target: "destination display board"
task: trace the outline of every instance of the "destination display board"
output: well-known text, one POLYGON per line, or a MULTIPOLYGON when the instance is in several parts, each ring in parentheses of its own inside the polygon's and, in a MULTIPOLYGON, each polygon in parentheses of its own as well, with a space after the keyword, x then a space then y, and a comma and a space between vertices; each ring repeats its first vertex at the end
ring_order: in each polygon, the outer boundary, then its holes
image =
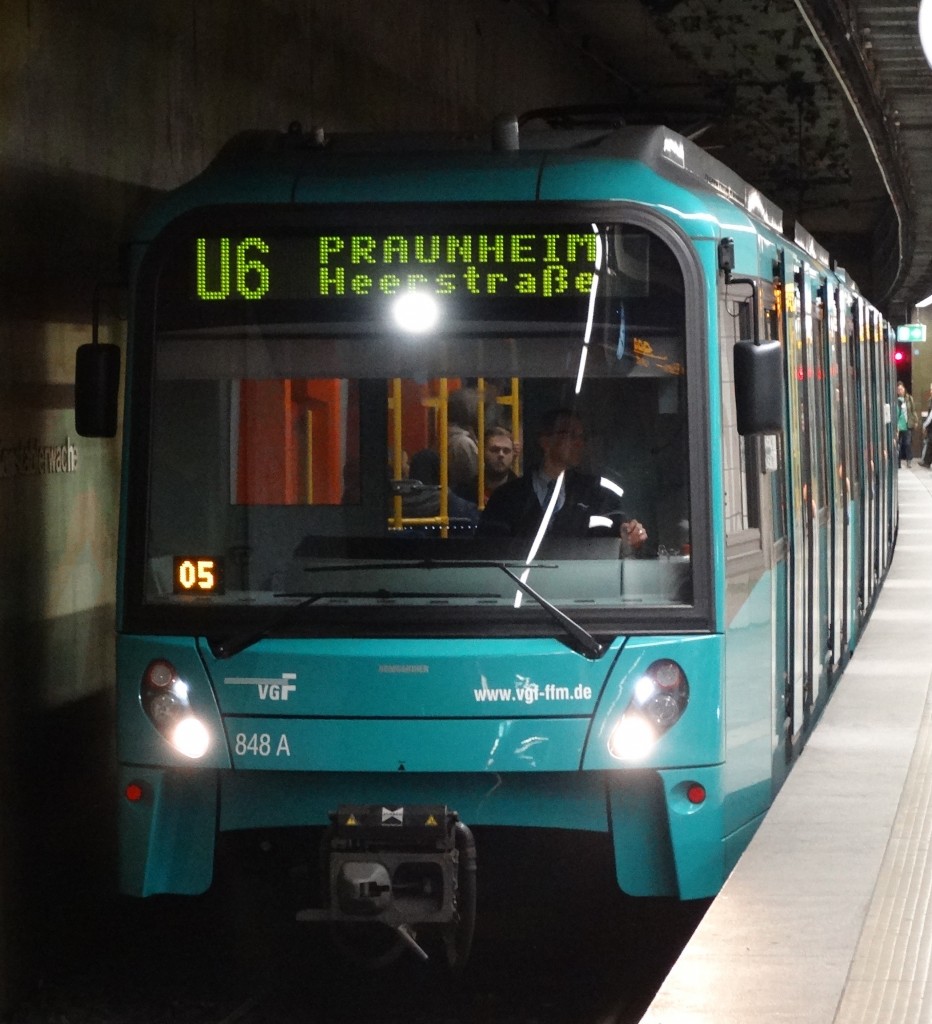
POLYGON ((335 230, 283 236, 261 233, 245 235, 196 235, 182 249, 189 284, 188 299, 205 303, 384 298, 414 290, 437 296, 492 298, 588 296, 592 288, 600 246, 599 236, 590 226, 568 229, 541 228, 459 229, 430 232, 335 230))

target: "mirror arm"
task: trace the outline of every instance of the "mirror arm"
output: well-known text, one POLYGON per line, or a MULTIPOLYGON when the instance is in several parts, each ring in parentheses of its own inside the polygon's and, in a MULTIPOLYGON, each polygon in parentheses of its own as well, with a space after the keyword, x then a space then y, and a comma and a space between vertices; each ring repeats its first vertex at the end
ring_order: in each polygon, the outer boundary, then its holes
POLYGON ((752 278, 738 277, 731 277, 730 274, 726 274, 725 282, 727 286, 732 284, 749 286, 753 299, 752 310, 753 340, 756 345, 761 345, 761 339, 759 325, 759 289, 758 281, 752 278))

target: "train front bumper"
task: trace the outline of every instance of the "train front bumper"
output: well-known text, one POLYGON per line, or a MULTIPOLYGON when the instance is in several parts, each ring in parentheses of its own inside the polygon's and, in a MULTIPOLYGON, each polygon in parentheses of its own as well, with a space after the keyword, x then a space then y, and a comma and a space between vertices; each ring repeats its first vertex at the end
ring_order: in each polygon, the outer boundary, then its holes
POLYGON ((345 803, 380 804, 391 807, 439 802, 456 811, 466 825, 507 829, 535 828, 607 834, 613 846, 618 886, 632 896, 662 896, 684 899, 705 898, 716 894, 735 860, 736 837, 723 836, 722 766, 696 768, 524 773, 324 773, 163 769, 122 765, 120 811, 120 882, 123 893, 139 896, 161 893, 198 894, 211 886, 217 834, 326 827, 334 810, 345 803))

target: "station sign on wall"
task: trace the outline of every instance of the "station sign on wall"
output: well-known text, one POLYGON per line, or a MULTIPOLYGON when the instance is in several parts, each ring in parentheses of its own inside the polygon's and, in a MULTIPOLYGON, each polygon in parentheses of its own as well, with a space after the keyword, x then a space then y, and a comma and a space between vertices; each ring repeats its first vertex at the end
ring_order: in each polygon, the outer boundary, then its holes
POLYGON ((917 323, 901 325, 896 328, 896 339, 897 343, 918 343, 926 341, 926 325, 917 323))

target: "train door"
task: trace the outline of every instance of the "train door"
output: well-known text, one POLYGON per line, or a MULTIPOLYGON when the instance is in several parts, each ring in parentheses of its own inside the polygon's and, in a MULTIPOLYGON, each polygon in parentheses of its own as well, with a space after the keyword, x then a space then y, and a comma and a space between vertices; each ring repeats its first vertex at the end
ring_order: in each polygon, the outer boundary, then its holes
POLYGON ((879 570, 878 558, 881 520, 880 503, 880 479, 883 439, 876 409, 877 376, 876 351, 872 335, 873 323, 869 312, 862 301, 858 300, 859 325, 858 330, 860 363, 858 376, 861 390, 860 403, 865 419, 862 436, 866 439, 864 458, 863 517, 863 587, 865 608, 871 606, 879 570))
POLYGON ((892 416, 892 410, 895 405, 896 376, 893 358, 894 336, 892 328, 877 315, 878 363, 881 371, 878 380, 878 390, 875 395, 881 433, 884 439, 881 446, 883 454, 880 472, 880 487, 884 508, 883 523, 884 531, 881 566, 889 565, 895 539, 897 520, 897 481, 894 456, 895 425, 892 416), (885 409, 891 410, 889 415, 882 415, 885 409))
POLYGON ((891 456, 891 444, 888 438, 884 417, 880 414, 883 404, 887 369, 883 354, 883 326, 878 314, 872 310, 870 314, 870 330, 872 366, 872 405, 877 412, 873 419, 876 439, 875 476, 876 508, 876 543, 873 553, 874 572, 873 577, 874 590, 879 588, 886 562, 885 555, 887 548, 887 505, 885 479, 888 462, 891 456))
POLYGON ((863 565, 864 545, 857 543, 864 531, 863 508, 864 474, 863 461, 863 445, 859 443, 861 410, 858 377, 859 359, 856 310, 851 294, 845 289, 840 289, 839 296, 842 389, 847 457, 844 484, 847 491, 847 513, 849 541, 846 569, 847 575, 847 604, 848 612, 846 624, 847 644, 846 653, 850 653, 858 636, 864 611, 863 565))
POLYGON ((807 313, 805 318, 808 398, 813 427, 809 433, 811 447, 811 494, 813 529, 810 572, 813 579, 812 660, 812 685, 814 702, 826 699, 832 649, 831 631, 832 627, 831 558, 834 516, 830 462, 830 426, 826 405, 826 381, 829 376, 830 361, 827 348, 828 322, 826 303, 827 283, 824 275, 804 276, 807 313))
POLYGON ((843 328, 843 314, 839 289, 823 289, 823 302, 827 311, 826 324, 826 349, 828 368, 825 390, 830 411, 829 462, 831 471, 827 479, 830 484, 831 520, 828 579, 830 590, 830 655, 832 672, 837 674, 847 661, 851 610, 850 550, 851 532, 850 499, 851 475, 847 395, 848 377, 846 362, 847 348, 843 328))
MULTIPOLYGON (((792 732, 793 711, 792 662, 791 655, 793 611, 790 586, 789 532, 787 486, 788 433, 763 438, 763 465, 773 471, 768 472, 770 525, 772 540, 774 631, 774 712, 776 744, 774 752, 773 775, 776 791, 784 779, 793 755, 792 732)), ((782 278, 782 263, 774 264, 772 287, 762 286, 764 338, 779 341, 786 352, 785 290, 782 278)), ((762 507, 762 517, 767 510, 762 507)))
POLYGON ((284 379, 280 380, 243 380, 237 384, 235 397, 232 488, 236 503, 258 505, 339 505, 342 500, 345 462, 359 456, 352 446, 358 436, 358 397, 345 380, 284 379))
POLYGON ((788 548, 790 609, 788 640, 790 734, 796 744, 809 721, 821 672, 823 644, 823 590, 820 579, 821 544, 820 527, 825 514, 822 466, 824 462, 823 432, 819 427, 816 377, 821 371, 820 348, 814 341, 816 318, 813 311, 813 284, 802 264, 795 267, 786 289, 787 335, 787 386, 790 435, 795 441, 787 452, 789 540, 788 548))
POLYGON ((807 499, 810 478, 808 433, 809 425, 806 403, 804 347, 799 276, 788 279, 786 288, 787 346, 787 391, 790 437, 794 439, 787 452, 788 482, 788 583, 790 611, 788 636, 788 698, 789 732, 791 740, 797 735, 804 719, 807 694, 811 694, 811 675, 805 670, 809 662, 811 609, 809 581, 811 522, 807 499))
POLYGON ((854 297, 850 311, 849 337, 852 347, 854 410, 855 417, 854 430, 855 436, 862 440, 857 449, 856 460, 859 480, 855 504, 858 516, 858 559, 857 566, 859 618, 862 622, 868 603, 871 590, 871 562, 870 555, 873 529, 872 504, 872 475, 871 470, 873 439, 869 424, 868 397, 869 393, 866 335, 862 302, 854 297))

